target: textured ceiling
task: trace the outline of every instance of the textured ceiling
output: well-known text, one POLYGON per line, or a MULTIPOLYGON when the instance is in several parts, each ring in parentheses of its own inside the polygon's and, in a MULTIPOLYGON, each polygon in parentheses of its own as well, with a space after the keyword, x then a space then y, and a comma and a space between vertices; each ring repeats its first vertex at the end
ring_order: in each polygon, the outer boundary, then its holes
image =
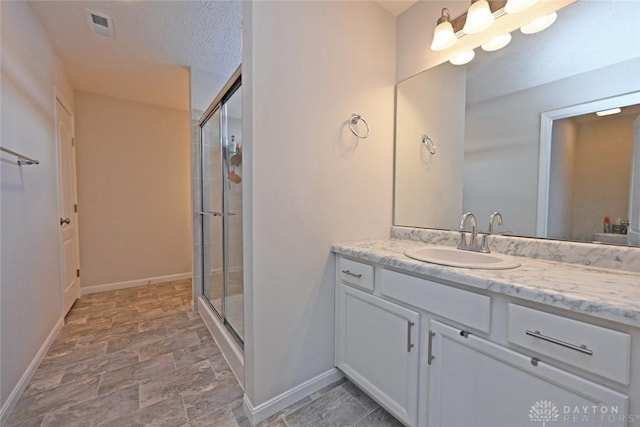
POLYGON ((30 5, 43 24, 54 47, 63 61, 74 89, 185 110, 189 110, 189 67, 225 78, 229 77, 241 62, 241 35, 242 1, 153 1, 149 0, 127 1, 30 1, 30 5), (85 9, 109 15, 113 18, 116 40, 93 33, 86 22, 85 9))

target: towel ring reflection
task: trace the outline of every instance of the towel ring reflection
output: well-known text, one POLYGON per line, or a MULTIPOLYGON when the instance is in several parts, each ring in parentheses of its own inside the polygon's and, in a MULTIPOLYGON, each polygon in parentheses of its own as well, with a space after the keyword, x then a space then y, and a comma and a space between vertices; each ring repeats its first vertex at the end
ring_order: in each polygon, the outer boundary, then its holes
POLYGON ((370 133, 370 128, 367 122, 361 115, 357 114, 353 113, 349 122, 349 127, 352 133, 357 137, 361 139, 364 139, 368 137, 370 133), (358 122, 358 121, 362 121, 365 124, 366 128, 366 134, 362 135, 358 133, 354 127, 358 122))
POLYGON ((422 135, 422 142, 430 153, 430 154, 435 155, 436 153, 436 148, 434 143, 431 138, 428 135, 424 134, 426 135, 422 135))

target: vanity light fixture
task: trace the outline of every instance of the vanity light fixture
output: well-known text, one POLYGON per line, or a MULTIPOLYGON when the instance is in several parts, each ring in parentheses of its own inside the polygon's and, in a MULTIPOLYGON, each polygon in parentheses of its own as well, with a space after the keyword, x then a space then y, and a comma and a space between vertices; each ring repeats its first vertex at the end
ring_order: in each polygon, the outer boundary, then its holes
MULTIPOLYGON (((490 26, 495 20, 507 15, 520 12, 534 5, 538 0, 471 0, 471 4, 466 13, 451 20, 448 8, 443 8, 434 30, 431 51, 443 51, 455 45, 458 39, 481 32, 490 26)), ((521 27, 521 32, 525 34, 532 34, 543 30, 553 24, 557 18, 557 12, 540 17, 521 27)), ((498 50, 508 45, 512 37, 510 33, 504 33, 491 39, 483 44, 482 49, 489 52, 498 50)), ((475 53, 472 49, 453 56, 449 61, 455 65, 463 65, 474 59, 475 53)))
POLYGON ((557 13, 553 11, 553 13, 540 17, 525 25, 520 29, 523 34, 533 34, 541 31, 547 28, 553 24, 557 18, 557 13))
POLYGON ((485 0, 472 0, 472 3, 467 12, 466 20, 463 29, 464 33, 469 34, 475 34, 480 32, 489 27, 493 23, 495 19, 490 9, 489 3, 485 0))
POLYGON ((437 20, 437 25, 434 31, 433 41, 431 45, 431 50, 438 51, 446 49, 454 45, 457 41, 450 18, 449 10, 446 8, 442 8, 441 17, 437 20))
POLYGON ((456 55, 449 60, 450 63, 454 65, 463 65, 468 63, 475 58, 475 51, 473 50, 467 50, 469 51, 464 51, 456 55))
POLYGON ((496 51, 508 45, 511 41, 512 37, 510 33, 506 33, 498 36, 483 44, 481 47, 484 51, 492 52, 490 51, 496 51))
POLYGON ((537 2, 537 0, 508 0, 504 8, 505 12, 509 14, 514 14, 523 11, 527 9, 537 2))
POLYGON ((612 108, 614 109, 605 110, 597 112, 596 111, 596 115, 600 117, 605 116, 617 114, 621 112, 621 108, 612 108))

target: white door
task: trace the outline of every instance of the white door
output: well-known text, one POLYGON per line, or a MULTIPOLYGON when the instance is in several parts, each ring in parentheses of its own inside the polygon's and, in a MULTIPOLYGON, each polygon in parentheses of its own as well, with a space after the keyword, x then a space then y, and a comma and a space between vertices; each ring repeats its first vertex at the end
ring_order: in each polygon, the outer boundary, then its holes
POLYGON ((79 296, 80 281, 79 274, 79 264, 76 185, 75 149, 72 112, 57 96, 56 101, 56 120, 59 161, 59 197, 60 215, 59 222, 61 229, 60 235, 63 296, 62 306, 63 310, 63 316, 67 314, 73 304, 79 296))
POLYGON ((365 391, 385 406, 385 408, 408 426, 417 426, 419 347, 418 340, 419 314, 344 285, 339 285, 338 320, 337 366, 365 391))
POLYGON ((562 425, 627 426, 628 397, 615 391, 506 348, 432 320, 429 331, 435 333, 432 338, 431 361, 429 376, 429 405, 428 410, 429 426, 446 427, 526 427, 562 425))

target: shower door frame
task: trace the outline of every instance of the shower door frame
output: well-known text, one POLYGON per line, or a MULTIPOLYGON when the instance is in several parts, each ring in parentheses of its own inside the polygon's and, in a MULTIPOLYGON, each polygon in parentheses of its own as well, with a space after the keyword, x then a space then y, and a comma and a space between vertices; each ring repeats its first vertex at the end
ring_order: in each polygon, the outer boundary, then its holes
POLYGON ((201 254, 202 260, 201 264, 202 272, 202 294, 209 308, 216 314, 227 330, 241 347, 244 348, 244 341, 226 317, 227 307, 227 299, 229 295, 229 274, 228 221, 229 214, 228 207, 228 190, 225 179, 222 180, 222 197, 221 212, 213 214, 204 211, 204 152, 202 132, 203 128, 216 112, 220 111, 220 170, 223 178, 228 172, 228 166, 225 161, 227 153, 227 130, 226 103, 242 85, 242 77, 241 68, 239 67, 204 113, 199 121, 200 139, 199 149, 200 153, 200 166, 202 171, 200 178, 200 204, 201 208, 200 215, 201 241, 202 249, 201 254), (205 271, 205 258, 206 254, 205 247, 205 226, 204 215, 220 216, 222 220, 222 238, 221 242, 223 255, 222 278, 223 284, 220 313, 209 299, 204 290, 207 275, 205 271))

